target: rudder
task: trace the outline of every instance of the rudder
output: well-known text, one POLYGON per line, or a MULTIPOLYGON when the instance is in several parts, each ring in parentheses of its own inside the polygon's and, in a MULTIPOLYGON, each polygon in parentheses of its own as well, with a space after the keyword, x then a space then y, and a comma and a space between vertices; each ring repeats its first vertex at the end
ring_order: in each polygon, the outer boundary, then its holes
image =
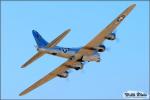
POLYGON ((33 30, 32 29, 32 33, 34 37, 38 47, 39 48, 47 46, 48 43, 37 31, 33 30))

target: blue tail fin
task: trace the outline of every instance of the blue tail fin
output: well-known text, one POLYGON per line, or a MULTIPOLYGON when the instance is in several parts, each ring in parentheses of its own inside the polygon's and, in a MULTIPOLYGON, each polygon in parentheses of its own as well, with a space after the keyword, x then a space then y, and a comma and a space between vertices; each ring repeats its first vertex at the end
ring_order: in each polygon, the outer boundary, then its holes
POLYGON ((37 31, 33 30, 32 29, 32 33, 34 37, 38 47, 41 48, 41 47, 45 47, 48 43, 47 41, 43 39, 43 38, 37 31))

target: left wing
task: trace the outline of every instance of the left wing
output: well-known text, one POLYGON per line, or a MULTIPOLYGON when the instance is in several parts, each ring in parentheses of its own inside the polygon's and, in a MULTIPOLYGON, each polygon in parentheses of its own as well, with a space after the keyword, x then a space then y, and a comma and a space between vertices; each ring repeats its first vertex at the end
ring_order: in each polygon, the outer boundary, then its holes
POLYGON ((56 77, 58 74, 68 70, 70 68, 66 66, 68 66, 73 64, 77 62, 73 61, 67 60, 69 61, 67 61, 58 67, 53 71, 49 73, 41 79, 29 87, 25 90, 19 94, 20 96, 24 95, 29 92, 42 85, 52 79, 56 77))
POLYGON ((104 29, 93 39, 87 44, 77 53, 76 58, 79 59, 80 59, 82 55, 87 54, 85 55, 89 54, 89 55, 93 53, 93 50, 90 49, 94 49, 92 48, 96 47, 101 44, 102 44, 102 43, 105 39, 105 38, 109 33, 110 35, 122 21, 132 10, 136 5, 137 4, 133 4, 130 6, 125 10, 115 19, 104 29))

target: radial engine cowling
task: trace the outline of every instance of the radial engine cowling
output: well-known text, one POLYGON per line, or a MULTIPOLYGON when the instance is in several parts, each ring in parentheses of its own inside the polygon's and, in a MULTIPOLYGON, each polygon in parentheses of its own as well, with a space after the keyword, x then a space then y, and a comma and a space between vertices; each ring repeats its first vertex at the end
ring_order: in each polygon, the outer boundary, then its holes
POLYGON ((101 45, 95 48, 95 49, 99 51, 97 52, 104 52, 105 50, 105 46, 103 45, 101 45))
POLYGON ((67 78, 68 76, 68 71, 66 71, 61 73, 60 73, 56 76, 63 78, 67 78))
POLYGON ((72 68, 76 70, 82 69, 83 67, 83 66, 82 62, 77 62, 73 64, 68 66, 68 67, 72 68))
POLYGON ((110 34, 108 34, 105 38, 109 40, 115 40, 116 38, 116 34, 112 33, 110 34))

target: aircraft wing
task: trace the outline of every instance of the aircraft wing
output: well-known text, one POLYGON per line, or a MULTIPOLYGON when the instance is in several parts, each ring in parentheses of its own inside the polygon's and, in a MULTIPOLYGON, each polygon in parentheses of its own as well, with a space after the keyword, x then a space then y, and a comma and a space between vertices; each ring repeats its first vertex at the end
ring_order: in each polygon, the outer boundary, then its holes
POLYGON ((67 62, 66 60, 66 62, 62 64, 54 70, 53 71, 49 73, 41 79, 29 87, 21 93, 19 95, 21 96, 27 93, 40 86, 52 79, 56 77, 58 74, 68 70, 70 68, 66 66, 68 66, 73 64, 77 62, 68 60, 67 62))
POLYGON ((72 29, 69 29, 65 31, 55 39, 46 46, 46 47, 51 48, 55 46, 68 34, 71 30, 72 29))
POLYGON ((37 53, 25 63, 20 67, 23 68, 30 64, 34 61, 36 60, 45 54, 44 52, 39 52, 37 53))
POLYGON ((82 55, 85 54, 89 54, 93 53, 93 50, 89 50, 91 49, 101 44, 102 44, 102 43, 105 39, 105 37, 109 34, 111 34, 122 21, 132 10, 136 5, 137 4, 133 4, 130 6, 125 10, 116 18, 104 29, 93 39, 80 50, 77 54, 80 55, 78 54, 82 55))
MULTIPOLYGON (((51 48, 55 46, 68 34, 71 30, 69 29, 65 31, 55 39, 51 42, 47 44, 46 48, 47 46, 47 48, 51 48)), ((30 64, 34 61, 36 60, 45 54, 45 52, 39 52, 37 53, 26 62, 20 67, 23 68, 30 64)))

